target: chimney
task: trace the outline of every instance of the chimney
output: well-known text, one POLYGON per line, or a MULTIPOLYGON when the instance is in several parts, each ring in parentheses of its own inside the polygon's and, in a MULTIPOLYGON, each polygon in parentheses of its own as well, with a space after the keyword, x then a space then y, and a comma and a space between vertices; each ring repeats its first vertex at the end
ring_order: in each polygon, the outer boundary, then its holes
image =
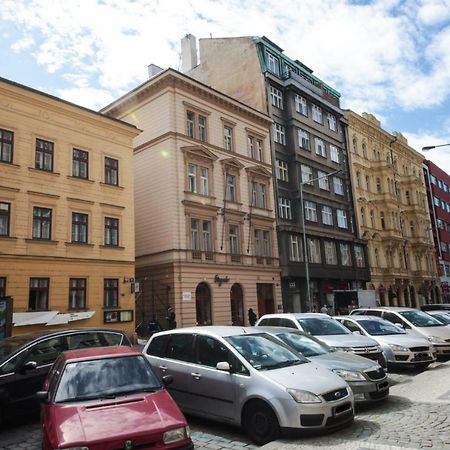
POLYGON ((150 64, 148 67, 148 74, 149 78, 151 78, 156 75, 162 71, 164 69, 154 64, 150 64))
POLYGON ((197 66, 198 62, 197 61, 197 52, 196 37, 191 34, 187 34, 181 41, 181 47, 182 73, 187 73, 192 69, 197 66))

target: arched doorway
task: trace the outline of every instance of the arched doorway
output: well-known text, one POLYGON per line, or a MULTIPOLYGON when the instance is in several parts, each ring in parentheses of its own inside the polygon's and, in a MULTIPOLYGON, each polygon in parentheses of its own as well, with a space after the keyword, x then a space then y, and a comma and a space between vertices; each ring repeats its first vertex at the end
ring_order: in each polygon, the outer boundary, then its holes
POLYGON ((212 324, 211 303, 211 292, 209 286, 205 283, 202 282, 197 286, 195 295, 196 305, 196 321, 199 326, 212 324))
POLYGON ((244 308, 243 293, 242 288, 239 283, 235 283, 231 288, 230 293, 230 297, 231 317, 232 325, 245 326, 244 319, 244 308))

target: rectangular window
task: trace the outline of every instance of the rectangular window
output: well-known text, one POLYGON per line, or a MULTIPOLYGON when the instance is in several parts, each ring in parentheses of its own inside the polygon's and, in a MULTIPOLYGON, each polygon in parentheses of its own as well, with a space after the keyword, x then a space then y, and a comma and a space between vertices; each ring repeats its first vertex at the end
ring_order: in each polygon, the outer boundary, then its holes
POLYGON ((50 240, 51 238, 52 210, 47 208, 35 207, 33 209, 33 219, 32 238, 37 239, 50 240))
POLYGON ((439 198, 435 197, 433 197, 433 202, 435 206, 440 207, 441 203, 439 198))
POLYGON ((118 160, 113 158, 105 157, 105 184, 113 185, 117 186, 118 184, 118 160))
POLYGON ((270 86, 270 90, 271 102, 272 105, 280 109, 283 109, 283 101, 282 92, 278 89, 273 86, 270 86))
POLYGON ((226 199, 227 201, 236 202, 236 183, 235 185, 236 180, 235 176, 226 174, 226 199))
POLYGON ((337 124, 336 117, 333 115, 329 113, 328 112, 327 118, 328 126, 330 130, 335 131, 337 130, 337 124))
POLYGON ((262 140, 258 139, 256 140, 257 148, 257 152, 256 159, 259 161, 264 161, 263 147, 263 143, 262 140))
POLYGON ((109 217, 105 217, 105 246, 119 246, 119 219, 109 217))
POLYGON ((305 214, 305 219, 309 221, 317 222, 317 208, 315 202, 306 201, 304 202, 305 214))
POLYGON ((209 172, 208 168, 204 167, 200 167, 200 193, 203 195, 208 196, 209 194, 209 172))
POLYGON ((294 235, 290 235, 289 260, 298 262, 303 261, 303 247, 302 242, 299 236, 294 235))
POLYGON ((320 241, 318 239, 308 238, 307 241, 309 262, 312 263, 321 263, 320 241))
POLYGON ((250 158, 255 159, 255 141, 254 137, 250 136, 247 137, 248 149, 248 153, 250 158))
POLYGON ((48 310, 49 296, 49 278, 30 278, 29 300, 28 309, 30 311, 35 311, 48 310))
POLYGON ((0 202, 0 236, 5 236, 5 237, 9 236, 10 230, 10 203, 0 202))
POLYGON ((437 180, 435 176, 434 175, 430 175, 430 177, 431 183, 436 185, 437 184, 437 180))
POLYGON ((288 165, 286 161, 276 159, 276 175, 277 179, 281 180, 286 182, 289 181, 288 176, 288 165))
POLYGON ((88 215, 80 213, 72 213, 72 242, 84 243, 88 243, 88 215))
POLYGON ((312 107, 312 117, 315 122, 323 124, 322 112, 322 109, 318 106, 313 104, 312 107))
POLYGON ((78 178, 88 179, 88 156, 89 156, 88 152, 73 148, 72 176, 78 178))
POLYGON ((13 145, 14 133, 11 131, 0 129, 0 162, 12 163, 13 159, 13 145))
POLYGON ((339 228, 348 228, 347 219, 347 215, 345 210, 338 209, 336 210, 337 214, 337 224, 339 228))
POLYGON ((254 229, 254 238, 255 252, 255 256, 261 256, 262 254, 261 247, 260 232, 261 230, 254 229))
POLYGON ((306 150, 310 150, 310 136, 308 132, 304 130, 300 129, 298 129, 298 135, 299 147, 304 149, 306 150))
POLYGON ((341 178, 337 177, 333 177, 333 183, 334 193, 340 195, 344 195, 343 181, 341 178))
POLYGON ((187 135, 190 137, 195 138, 195 113, 191 111, 187 111, 186 114, 186 127, 187 135))
POLYGON ((340 243, 339 245, 340 249, 341 263, 342 266, 351 266, 352 264, 351 256, 350 252, 350 248, 349 244, 340 243))
POLYGON ((332 208, 328 206, 322 206, 322 223, 325 225, 333 225, 333 215, 332 208))
POLYGON ((364 250, 362 246, 356 245, 354 246, 355 258, 356 266, 360 268, 364 268, 365 266, 364 250))
POLYGON ((307 184, 313 185, 313 183, 311 181, 313 178, 312 170, 311 167, 307 166, 308 165, 301 164, 301 180, 302 184, 308 183, 307 184))
POLYGON ((202 231, 203 235, 203 250, 206 252, 210 252, 212 251, 212 247, 211 226, 211 222, 209 221, 203 221, 202 231))
POLYGON ((251 206, 257 207, 257 183, 253 181, 251 183, 251 206))
POLYGON ((196 173, 197 169, 196 165, 192 164, 188 164, 188 186, 189 192, 194 193, 198 192, 197 191, 197 184, 196 173))
POLYGON ((229 225, 229 235, 230 253, 236 255, 240 253, 239 250, 239 242, 238 233, 239 229, 237 225, 229 225))
POLYGON ((191 219, 191 249, 199 251, 200 249, 199 228, 199 220, 197 219, 191 219))
POLYGON ((279 198, 279 215, 281 219, 285 219, 292 220, 291 202, 289 199, 283 198, 279 198))
POLYGON ((0 298, 6 296, 6 277, 0 277, 0 298))
POLYGON ((260 183, 259 185, 258 198, 258 207, 261 208, 266 208, 266 187, 265 185, 260 183))
POLYGON ((305 116, 307 116, 307 103, 305 98, 300 96, 301 95, 295 95, 294 99, 295 101, 295 110, 299 113, 305 116))
POLYGON ((224 127, 224 147, 226 150, 231 152, 233 149, 233 138, 232 133, 233 131, 231 127, 225 126, 224 127))
POLYGON ((207 138, 206 123, 206 117, 199 115, 198 118, 198 137, 200 141, 206 142, 207 138))
POLYGON ((86 278, 70 278, 69 283, 69 309, 86 309, 86 278))
POLYGON ((336 244, 332 241, 324 241, 324 246, 325 260, 326 264, 333 265, 337 265, 337 257, 336 244))
POLYGON ((285 145, 285 127, 277 123, 274 123, 273 126, 274 137, 274 141, 283 145, 285 145))
POLYGON ((53 162, 54 146, 53 142, 48 141, 40 139, 36 139, 35 158, 35 168, 41 170, 52 172, 53 170, 53 162))
POLYGON ((119 305, 118 299, 119 299, 118 279, 104 279, 104 308, 117 308, 119 305))
POLYGON ((265 230, 264 229, 262 233, 263 235, 263 256, 265 257, 269 257, 271 256, 270 239, 270 232, 265 230))
POLYGON ((270 52, 266 51, 266 64, 267 70, 276 75, 279 76, 280 74, 279 59, 272 54, 270 52))
POLYGON ((315 139, 315 153, 320 156, 325 157, 327 156, 324 142, 322 139, 316 138, 315 139))
POLYGON ((329 178, 325 172, 320 171, 319 170, 317 174, 318 180, 319 188, 325 190, 329 191, 329 178))
POLYGON ((330 157, 331 161, 336 163, 340 163, 339 152, 338 148, 336 146, 332 145, 331 144, 329 148, 330 150, 330 157))

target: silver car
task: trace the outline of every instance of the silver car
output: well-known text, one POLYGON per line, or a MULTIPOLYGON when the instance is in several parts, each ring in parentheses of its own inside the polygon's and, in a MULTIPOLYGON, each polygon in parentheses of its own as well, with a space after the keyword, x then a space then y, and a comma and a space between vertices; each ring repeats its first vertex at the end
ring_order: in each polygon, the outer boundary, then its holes
POLYGON ((279 314, 270 314, 264 315, 257 321, 256 326, 278 326, 298 329, 317 337, 335 350, 351 352, 372 360, 376 361, 385 368, 386 364, 381 348, 375 340, 367 337, 352 333, 345 327, 337 321, 326 314, 316 313, 281 313, 279 314))
POLYGON ((142 351, 160 376, 173 375, 173 382, 168 389, 179 406, 186 413, 236 425, 242 426, 256 444, 261 445, 277 438, 281 431, 334 429, 352 421, 354 416, 353 392, 341 377, 311 362, 276 338, 255 328, 210 326, 170 330, 153 335, 142 351))
POLYGON ((426 311, 426 313, 432 316, 440 322, 444 324, 445 325, 450 326, 450 311, 448 310, 432 310, 430 311, 426 311))
POLYGON ((360 402, 375 401, 385 399, 389 394, 389 383, 384 369, 377 363, 352 353, 344 352, 338 352, 332 349, 327 345, 314 337, 298 330, 291 330, 286 328, 272 327, 260 327, 261 331, 267 332, 278 338, 291 347, 316 364, 326 368, 341 376, 349 385, 353 391, 355 402, 360 402))
POLYGON ((360 333, 375 339, 381 346, 386 359, 389 365, 404 365, 413 366, 417 368, 426 368, 428 365, 436 360, 435 349, 425 337, 408 335, 403 329, 380 317, 364 315, 352 315, 350 316, 338 316, 335 318, 339 321, 351 331, 360 333))

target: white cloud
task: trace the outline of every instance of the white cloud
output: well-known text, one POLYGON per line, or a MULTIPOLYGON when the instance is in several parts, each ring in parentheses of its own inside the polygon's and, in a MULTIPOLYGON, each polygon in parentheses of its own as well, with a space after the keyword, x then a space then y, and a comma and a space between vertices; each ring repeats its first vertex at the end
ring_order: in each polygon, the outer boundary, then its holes
POLYGON ((59 89, 57 92, 57 96, 67 101, 93 109, 98 111, 102 107, 112 102, 114 99, 110 92, 105 90, 92 88, 72 88, 70 89, 59 89))

